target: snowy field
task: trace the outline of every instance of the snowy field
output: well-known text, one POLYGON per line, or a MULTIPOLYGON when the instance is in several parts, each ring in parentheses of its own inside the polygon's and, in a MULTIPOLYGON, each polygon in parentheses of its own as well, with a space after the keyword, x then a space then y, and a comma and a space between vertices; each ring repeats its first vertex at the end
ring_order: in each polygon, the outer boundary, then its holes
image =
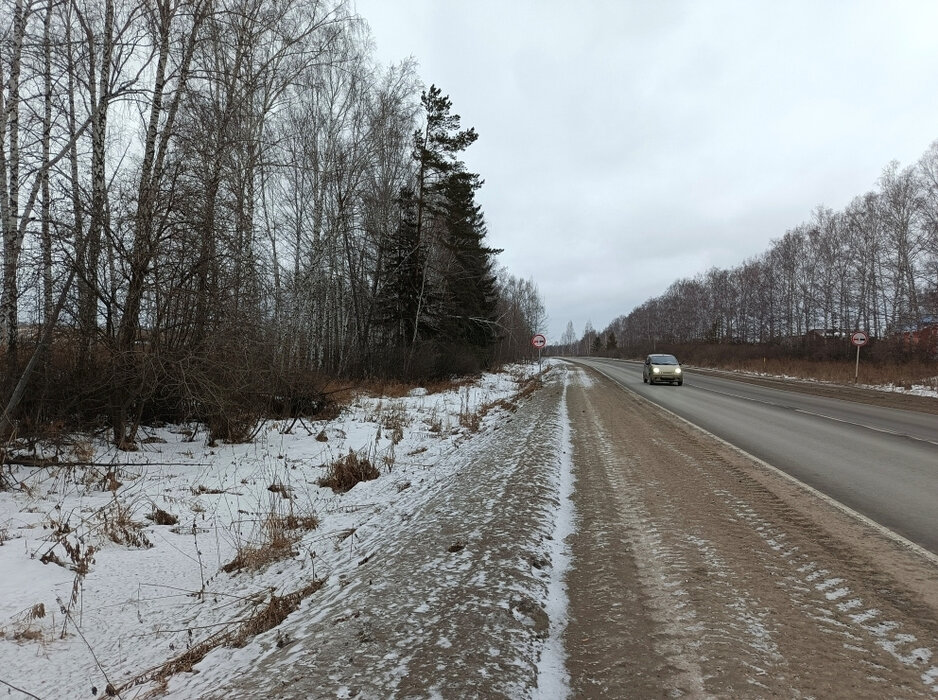
POLYGON ((379 526, 387 506, 408 498, 420 503, 421 493, 450 478, 445 459, 467 441, 490 441, 496 433, 490 429, 510 410, 510 402, 538 370, 534 364, 484 376, 470 386, 432 395, 419 389, 400 399, 361 396, 329 422, 265 422, 253 443, 207 445, 205 433, 188 424, 147 430, 140 452, 118 452, 102 444, 76 446, 74 454, 61 457, 95 466, 5 469, 4 478, 18 487, 0 493, 0 685, 13 697, 103 697, 108 689, 126 698, 141 697, 164 684, 167 670, 186 670, 215 646, 241 646, 282 619, 321 584, 356 565, 356 546, 363 532, 379 526), (360 466, 367 461, 381 475, 342 493, 318 484, 336 464, 346 463, 352 453, 360 466))

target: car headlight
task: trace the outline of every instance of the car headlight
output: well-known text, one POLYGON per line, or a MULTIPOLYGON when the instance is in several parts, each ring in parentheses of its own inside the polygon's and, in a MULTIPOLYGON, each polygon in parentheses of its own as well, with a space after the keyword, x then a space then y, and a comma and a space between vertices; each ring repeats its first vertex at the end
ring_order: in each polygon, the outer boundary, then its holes
POLYGON ((682 370, 679 367, 674 370, 675 374, 681 374, 682 370))
POLYGON ((652 369, 653 373, 657 374, 660 373, 660 369, 657 367, 655 367, 652 369))

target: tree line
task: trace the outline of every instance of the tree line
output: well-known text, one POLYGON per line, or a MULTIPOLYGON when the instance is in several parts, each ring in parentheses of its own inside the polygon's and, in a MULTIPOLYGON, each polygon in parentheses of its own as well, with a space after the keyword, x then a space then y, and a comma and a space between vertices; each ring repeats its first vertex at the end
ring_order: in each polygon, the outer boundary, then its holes
POLYGON ((141 421, 195 419, 207 421, 216 437, 235 437, 261 411, 310 411, 323 401, 320 389, 329 377, 431 378, 471 372, 523 356, 545 313, 536 287, 499 269, 476 195, 483 179, 467 170, 461 155, 478 137, 473 128, 463 129, 448 97, 436 86, 423 90, 413 61, 382 67, 374 61, 367 25, 345 2, 322 0, 0 0, 0 213, 3 241, 0 310, 3 362, 1 438, 50 422, 108 427, 115 444, 131 447, 141 421))
POLYGON ((786 353, 811 354, 825 349, 846 352, 851 331, 865 330, 873 339, 880 357, 898 359, 916 354, 933 357, 938 351, 930 335, 927 342, 915 342, 916 333, 938 326, 938 142, 933 143, 919 161, 903 169, 895 161, 886 166, 875 189, 852 200, 841 212, 819 205, 806 220, 772 241, 767 251, 730 269, 713 268, 692 278, 678 279, 664 292, 614 320, 599 334, 589 326, 578 341, 569 324, 564 349, 582 353, 643 354, 657 349, 722 344, 773 346, 786 353))

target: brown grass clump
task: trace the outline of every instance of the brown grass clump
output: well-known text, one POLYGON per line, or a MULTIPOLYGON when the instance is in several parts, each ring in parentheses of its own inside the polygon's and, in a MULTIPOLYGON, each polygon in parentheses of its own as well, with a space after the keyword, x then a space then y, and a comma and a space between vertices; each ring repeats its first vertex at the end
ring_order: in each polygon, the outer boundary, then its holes
POLYGON ((408 421, 405 409, 402 404, 395 404, 383 415, 382 422, 382 427, 391 433, 389 436, 393 445, 397 445, 403 440, 404 434, 404 429, 408 421))
POLYGON ((367 459, 350 450, 349 454, 333 462, 329 467, 326 476, 317 481, 320 486, 331 488, 334 492, 343 493, 347 492, 360 482, 374 480, 380 476, 379 470, 367 459))
POLYGON ((118 500, 116 494, 110 504, 99 511, 98 515, 102 523, 102 531, 113 543, 134 548, 147 549, 153 546, 144 532, 145 524, 134 521, 131 506, 118 500))
MULTIPOLYGON (((14 628, 12 631, 12 639, 16 641, 41 641, 46 637, 41 629, 37 629, 33 624, 46 617, 46 611, 44 603, 37 603, 13 618, 14 628)), ((0 627, 0 637, 6 636, 4 632, 0 627)))
POLYGON ((222 567, 223 572, 230 573, 244 569, 256 571, 274 562, 296 555, 294 546, 302 537, 304 532, 317 528, 320 521, 313 515, 303 515, 270 513, 261 524, 261 536, 257 542, 239 546, 236 557, 222 567))
POLYGON ((168 525, 170 526, 178 524, 178 517, 168 512, 154 506, 152 513, 148 514, 146 517, 158 525, 168 525))

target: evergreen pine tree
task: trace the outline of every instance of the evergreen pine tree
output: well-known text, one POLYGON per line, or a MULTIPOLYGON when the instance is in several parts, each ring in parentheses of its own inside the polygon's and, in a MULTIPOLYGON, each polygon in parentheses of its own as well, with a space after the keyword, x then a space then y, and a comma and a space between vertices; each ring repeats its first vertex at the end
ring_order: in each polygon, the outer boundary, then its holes
POLYGON ((400 348, 408 346, 414 338, 423 283, 423 275, 425 256, 417 234, 416 215, 417 206, 413 191, 405 188, 398 197, 399 221, 389 247, 387 280, 379 293, 378 315, 380 323, 386 328, 391 345, 400 348))
POLYGON ((482 185, 479 176, 468 172, 458 155, 478 138, 474 129, 460 130, 460 116, 451 113, 452 102, 437 87, 432 86, 421 96, 426 115, 425 128, 414 133, 415 184, 412 191, 402 192, 400 199, 400 223, 390 246, 387 277, 381 292, 380 317, 392 345, 406 351, 409 366, 419 343, 433 340, 437 356, 457 363, 453 351, 472 358, 476 366, 486 362, 496 340, 494 320, 498 301, 498 289, 493 269, 493 257, 499 252, 485 246, 486 229, 481 209, 475 200, 475 192, 482 185))
POLYGON ((451 342, 466 345, 477 351, 485 351, 492 347, 496 338, 494 319, 497 305, 497 287, 493 267, 493 257, 500 251, 484 246, 486 228, 480 205, 476 204, 474 193, 482 185, 477 175, 461 171, 450 174, 445 183, 444 193, 446 202, 444 238, 443 243, 446 253, 446 267, 439 311, 441 317, 438 326, 451 342))
POLYGON ((590 350, 592 354, 596 354, 602 351, 603 347, 602 338, 601 334, 597 334, 593 337, 590 350))
POLYGON ((460 115, 450 114, 452 104, 448 96, 442 95, 441 89, 432 84, 428 91, 422 93, 421 100, 426 116, 425 128, 415 132, 413 157, 417 165, 417 232, 419 237, 423 236, 425 219, 428 212, 439 211, 437 204, 440 190, 445 188, 446 179, 451 174, 464 168, 457 156, 476 141, 478 136, 474 129, 460 130, 460 115))

